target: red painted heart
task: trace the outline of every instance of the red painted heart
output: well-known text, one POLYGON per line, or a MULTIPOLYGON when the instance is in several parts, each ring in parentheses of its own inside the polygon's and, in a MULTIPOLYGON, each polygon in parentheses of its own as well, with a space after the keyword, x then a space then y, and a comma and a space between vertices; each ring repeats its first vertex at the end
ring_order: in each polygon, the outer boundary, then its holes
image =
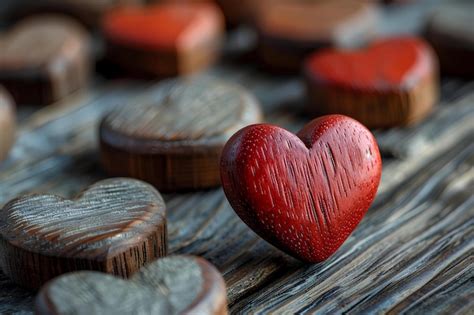
POLYGON ((375 197, 380 180, 382 167, 381 157, 374 137, 365 127, 353 119, 340 115, 329 115, 313 120, 296 135, 276 126, 265 124, 251 125, 240 130, 228 142, 223 150, 221 164, 221 179, 226 196, 236 212, 246 224, 266 240, 291 255, 305 261, 318 262, 325 260, 337 250, 360 222, 375 197))

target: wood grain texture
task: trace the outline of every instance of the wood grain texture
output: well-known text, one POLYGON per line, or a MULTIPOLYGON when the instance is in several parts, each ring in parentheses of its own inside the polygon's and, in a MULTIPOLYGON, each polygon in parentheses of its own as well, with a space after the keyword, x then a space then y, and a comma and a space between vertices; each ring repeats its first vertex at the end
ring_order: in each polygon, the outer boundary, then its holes
POLYGON ((370 132, 357 121, 341 115, 329 115, 311 121, 296 136, 280 127, 267 124, 251 125, 237 132, 227 143, 223 150, 221 162, 221 175, 224 192, 236 212, 249 227, 272 244, 299 259, 309 262, 321 262, 331 256, 342 244, 358 224, 374 199, 380 180, 382 169, 380 154, 374 138, 370 132))
POLYGON ((35 17, 22 21, 1 37, 2 47, 0 58, 0 81, 11 94, 17 104, 25 104, 46 105, 58 100, 77 90, 85 87, 88 83, 90 66, 88 37, 82 28, 72 20, 60 16, 49 15, 45 16, 35 17))
MULTIPOLYGON (((474 205, 472 201, 474 157, 473 139, 474 135, 474 82, 445 77, 440 83, 441 99, 426 120, 417 125, 374 131, 383 159, 384 168, 377 198, 355 231, 329 260, 315 265, 302 264, 269 245, 249 229, 234 212, 220 189, 183 194, 166 195, 170 253, 199 255, 210 261, 223 273, 227 287, 230 314, 307 313, 329 314, 338 313, 382 313, 387 312, 429 314, 469 314, 474 307, 472 279, 473 227, 474 205)), ((148 85, 135 82, 115 83, 96 85, 87 94, 41 109, 33 114, 26 108, 21 108, 18 116, 22 117, 17 142, 8 160, 0 166, 0 204, 20 194, 46 191, 68 196, 106 176, 100 170, 97 151, 96 129, 103 114, 148 89, 148 85)), ((224 62, 209 71, 213 76, 241 84, 257 96, 265 112, 266 121, 296 132, 311 119, 302 113, 305 101, 304 86, 299 78, 270 75, 249 64, 224 62)), ((413 32, 424 19, 424 10, 435 2, 416 1, 402 6, 385 7, 382 29, 397 32, 413 32)), ((34 294, 15 285, 0 270, 0 313, 32 314, 34 294)))
POLYGON ((16 125, 15 108, 12 99, 8 92, 0 85, 0 162, 6 158, 10 149, 14 142, 16 125))
POLYGON ((198 314, 223 315, 227 314, 226 290, 224 281, 217 269, 204 259, 191 256, 172 256, 158 260, 145 267, 128 281, 121 280, 111 276, 95 272, 81 272, 69 274, 58 278, 45 285, 41 290, 36 300, 36 314, 119 314, 168 314, 172 315, 187 314, 198 314))
MULTIPOLYGON (((433 126, 427 121, 411 128, 377 132, 378 139, 384 139, 386 151, 414 145, 403 159, 386 159, 378 198, 358 227, 341 248, 326 262, 311 266, 299 263, 270 246, 249 230, 232 210, 221 190, 167 196, 169 242, 169 253, 192 254, 204 256, 222 271, 228 288, 229 307, 232 314, 306 311, 326 313, 351 310, 382 312, 398 305, 396 310, 426 313, 466 313, 472 306, 473 289, 469 282, 472 263, 468 258, 473 250, 472 221, 473 213, 472 194, 474 151, 472 144, 474 113, 467 94, 474 93, 472 84, 449 80, 442 82, 443 102, 435 109, 433 126), (417 146, 421 138, 430 141, 427 145, 417 146)), ((4 202, 18 194, 44 189, 67 196, 104 176, 98 169, 95 140, 95 127, 103 113, 115 107, 118 102, 135 97, 146 88, 132 85, 113 85, 93 91, 86 97, 45 108, 29 118, 21 126, 16 151, 30 153, 26 155, 13 155, 8 168, 4 167, 0 173, 0 199, 4 202), (58 129, 68 131, 56 136, 54 142, 47 140, 58 129)), ((294 109, 279 104, 283 99, 292 100, 304 97, 302 86, 291 80, 279 80, 262 74, 250 68, 237 67, 226 70, 222 68, 215 73, 228 78, 231 70, 236 81, 247 85, 264 103, 270 121, 297 131, 306 121, 305 117, 294 115, 294 109)), ((0 272, 0 313, 32 312, 32 293, 15 286, 0 272)))
POLYGON ((14 281, 23 286, 30 288, 37 288, 54 277, 67 272, 81 270, 95 270, 128 277, 147 263, 166 254, 166 222, 164 201, 158 192, 150 186, 142 182, 130 179, 118 178, 99 182, 91 186, 75 199, 71 201, 55 195, 28 195, 14 199, 3 208, 0 214, 0 247, 3 253, 0 261, 3 271, 14 281))
POLYGON ((258 6, 253 18, 259 35, 258 54, 261 61, 271 70, 295 73, 299 71, 306 56, 318 49, 330 46, 353 46, 364 42, 371 38, 377 25, 377 12, 373 2, 367 1, 340 0, 334 1, 306 1, 302 0, 296 1, 266 0, 258 6))
POLYGON ((474 53, 474 30, 472 26, 474 3, 467 1, 453 1, 439 7, 432 13, 427 22, 425 30, 425 35, 428 40, 433 46, 440 59, 441 69, 444 74, 474 78, 474 63, 473 59, 474 53))
POLYGON ((212 187, 220 185, 219 172, 219 160, 222 148, 233 133, 246 125, 260 121, 261 115, 259 105, 253 96, 238 86, 204 77, 196 77, 191 79, 171 80, 160 83, 146 92, 143 96, 130 101, 119 109, 112 112, 103 119, 100 128, 101 160, 106 171, 111 174, 132 176, 146 181, 165 191, 185 190, 212 187))
POLYGON ((39 1, 33 0, 15 0, 13 3, 11 2, 6 16, 11 20, 18 20, 33 15, 49 13, 63 14, 71 17, 79 21, 85 26, 89 28, 97 28, 100 24, 102 16, 109 10, 122 5, 139 5, 144 3, 144 0, 43 0, 39 1))
POLYGON ((223 32, 223 17, 219 9, 211 3, 202 2, 196 3, 173 3, 154 4, 144 7, 123 7, 112 10, 104 16, 103 29, 107 44, 107 58, 113 63, 132 74, 157 77, 166 77, 193 73, 204 69, 217 60, 223 32))
POLYGON ((413 37, 396 37, 376 41, 364 51, 349 51, 328 50, 316 53, 309 58, 305 66, 305 75, 309 97, 308 106, 308 111, 314 115, 335 114, 343 114, 354 118, 370 128, 382 128, 412 124, 418 122, 427 116, 438 99, 438 62, 430 47, 420 39, 413 37))

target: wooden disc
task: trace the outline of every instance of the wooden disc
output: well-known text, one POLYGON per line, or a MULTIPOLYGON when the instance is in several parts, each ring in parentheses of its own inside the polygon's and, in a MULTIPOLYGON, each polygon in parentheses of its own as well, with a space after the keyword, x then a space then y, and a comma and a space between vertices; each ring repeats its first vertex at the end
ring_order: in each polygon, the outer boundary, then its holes
POLYGON ((439 82, 438 77, 438 64, 437 59, 429 46, 423 40, 413 37, 398 37, 380 40, 374 43, 366 49, 361 51, 329 50, 316 53, 309 58, 305 66, 305 73, 308 89, 308 111, 316 116, 330 114, 342 114, 355 118, 369 128, 383 128, 416 123, 427 116, 438 99, 439 82))
POLYGON ((158 77, 166 77, 192 73, 206 68, 217 59, 221 40, 223 35, 223 19, 221 11, 213 3, 201 2, 180 3, 173 2, 149 5, 145 7, 124 7, 112 10, 104 16, 103 29, 107 44, 107 59, 132 75, 158 77))
POLYGON ((54 277, 67 272, 81 270, 95 270, 125 277, 129 276, 146 264, 166 254, 167 248, 165 205, 161 196, 151 185, 132 179, 118 178, 101 181, 91 186, 74 200, 67 200, 55 195, 32 195, 20 197, 9 202, 0 213, 0 248, 2 253, 0 260, 4 273, 19 285, 30 288, 37 288, 54 277))
POLYGON ((453 1, 439 7, 431 16, 428 21, 425 32, 427 39, 433 46, 440 59, 441 70, 443 74, 461 76, 469 78, 474 78, 474 32, 473 21, 474 3, 471 1, 453 1))
POLYGON ((79 21, 85 26, 91 28, 99 26, 102 16, 109 10, 121 5, 137 5, 142 4, 145 0, 40 0, 16 0, 11 6, 9 10, 9 16, 14 20, 20 19, 31 15, 47 13, 65 14, 79 21))
POLYGON ((261 60, 269 69, 284 72, 294 72, 300 70, 302 62, 307 55, 321 48, 331 46, 353 46, 366 41, 373 35, 377 22, 377 12, 375 4, 370 1, 341 0, 333 1, 308 1, 302 0, 296 1, 266 0, 258 8, 254 18, 259 37, 258 54, 261 60))
POLYGON ((219 157, 224 144, 233 133, 244 126, 260 121, 261 117, 260 109, 254 97, 238 86, 201 77, 188 79, 165 81, 152 88, 142 96, 129 102, 103 119, 100 129, 100 136, 102 163, 106 171, 113 175, 135 177, 151 183, 163 191, 189 190, 216 186, 220 185, 219 172, 219 157))
POLYGON ((44 105, 56 101, 81 88, 87 84, 89 73, 88 38, 82 28, 74 21, 64 17, 49 15, 47 16, 33 17, 17 24, 14 28, 1 38, 2 48, 0 62, 0 81, 11 94, 18 104, 44 105))
POLYGON ((62 276, 50 282, 43 287, 36 298, 36 308, 37 314, 49 315, 71 314, 135 314, 139 315, 158 314, 176 315, 181 314, 192 314, 223 315, 227 314, 226 290, 224 281, 220 273, 208 262, 201 258, 190 256, 171 256, 159 260, 147 266, 127 281, 96 272, 78 272, 62 276))
POLYGON ((7 91, 0 86, 0 161, 4 160, 7 156, 10 149, 14 141, 16 121, 15 123, 15 109, 11 98, 7 91))

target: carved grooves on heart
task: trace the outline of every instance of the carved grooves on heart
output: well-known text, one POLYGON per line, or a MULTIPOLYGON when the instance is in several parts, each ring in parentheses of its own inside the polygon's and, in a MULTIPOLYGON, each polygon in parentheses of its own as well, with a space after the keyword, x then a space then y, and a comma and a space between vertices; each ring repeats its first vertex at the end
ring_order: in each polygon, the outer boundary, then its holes
POLYGON ((231 171, 224 175, 224 184, 228 178, 231 188, 224 187, 226 191, 243 192, 230 195, 238 214, 253 229, 260 232, 264 238, 293 254, 310 261, 320 261, 325 259, 339 247, 359 222, 373 199, 376 189, 372 195, 365 196, 359 192, 369 186, 377 188, 378 181, 375 175, 380 171, 378 151, 371 147, 375 142, 369 132, 353 122, 336 122, 335 133, 325 133, 314 139, 313 145, 308 149, 298 137, 280 128, 266 125, 254 126, 241 134, 239 156, 229 165, 223 166, 231 171))
POLYGON ((91 187, 83 196, 75 201, 66 200, 53 195, 44 195, 28 196, 12 201, 3 210, 0 223, 5 238, 13 241, 21 237, 21 246, 30 249, 41 248, 42 254, 55 254, 59 252, 64 256, 81 256, 86 257, 93 253, 96 257, 101 250, 103 255, 109 254, 111 250, 125 240, 130 241, 135 237, 140 237, 144 231, 151 231, 155 223, 162 220, 164 216, 164 203, 161 197, 152 191, 148 186, 137 181, 131 181, 121 182, 114 179, 113 183, 106 183, 91 187))
POLYGON ((245 105, 243 103, 242 92, 239 88, 208 79, 184 81, 171 80, 165 83, 161 83, 159 88, 151 88, 149 95, 133 100, 134 106, 127 106, 107 117, 105 121, 106 128, 111 129, 126 135, 145 139, 166 141, 187 140, 194 140, 219 135, 225 132, 243 119, 245 105), (177 115, 181 119, 176 119, 177 115), (225 108, 221 105, 226 104, 225 108))
POLYGON ((9 276, 19 283, 37 287, 53 276, 69 271, 82 270, 97 270, 127 277, 146 263, 166 254, 166 230, 165 205, 163 199, 155 189, 145 183, 129 179, 109 179, 92 186, 76 200, 66 200, 54 195, 37 195, 21 197, 12 201, 4 207, 0 215, 0 228, 1 232, 0 247, 5 253, 0 259, 2 267, 9 276))

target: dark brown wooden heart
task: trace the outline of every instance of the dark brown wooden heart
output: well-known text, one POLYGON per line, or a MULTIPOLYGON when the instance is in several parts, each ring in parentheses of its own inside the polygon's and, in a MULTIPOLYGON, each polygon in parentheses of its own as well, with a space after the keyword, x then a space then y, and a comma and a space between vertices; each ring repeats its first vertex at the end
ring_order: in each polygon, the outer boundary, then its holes
POLYGON ((200 76, 199 78, 166 81, 152 88, 142 96, 129 102, 120 109, 109 114, 102 122, 100 129, 102 164, 109 173, 115 176, 129 176, 138 178, 151 183, 163 191, 187 190, 217 186, 220 184, 219 161, 221 150, 226 142, 234 132, 247 125, 260 121, 261 111, 254 97, 240 87, 200 76))
POLYGON ((169 315, 186 314, 227 315, 226 290, 224 280, 216 268, 202 258, 190 256, 171 256, 159 260, 145 267, 128 281, 96 272, 79 272, 65 275, 51 281, 42 288, 36 300, 36 312, 43 315, 78 314, 165 314, 169 315))
POLYGON ((318 49, 330 46, 354 46, 366 41, 373 36, 377 24, 378 18, 376 7, 373 2, 364 0, 358 1, 349 0, 327 1, 296 1, 274 0, 261 0, 254 17, 259 36, 258 54, 260 59, 269 70, 283 72, 298 72, 306 56, 318 49))
POLYGON ((0 161, 5 159, 12 145, 14 140, 15 130, 15 110, 12 99, 5 89, 0 85, 0 161))
POLYGON ((48 16, 33 17, 19 23, 10 31, 0 38, 2 42, 0 65, 0 82, 12 95, 17 104, 45 105, 58 100, 83 87, 87 84, 89 73, 89 48, 88 38, 84 30, 74 21, 64 17, 50 15, 48 16))
POLYGON ((474 78, 474 29, 473 25, 474 17, 474 3, 471 1, 449 1, 437 8, 432 14, 428 20, 425 32, 427 38, 434 48, 440 59, 441 70, 443 74, 462 76, 468 78, 474 78))
POLYGON ((0 213, 0 264, 5 274, 18 284, 31 288, 37 288, 50 279, 66 272, 81 270, 96 270, 124 277, 128 277, 144 265, 166 254, 167 248, 165 205, 161 196, 151 185, 132 179, 119 178, 101 181, 91 186, 72 201, 55 195, 27 195, 13 200, 6 205, 0 213))

